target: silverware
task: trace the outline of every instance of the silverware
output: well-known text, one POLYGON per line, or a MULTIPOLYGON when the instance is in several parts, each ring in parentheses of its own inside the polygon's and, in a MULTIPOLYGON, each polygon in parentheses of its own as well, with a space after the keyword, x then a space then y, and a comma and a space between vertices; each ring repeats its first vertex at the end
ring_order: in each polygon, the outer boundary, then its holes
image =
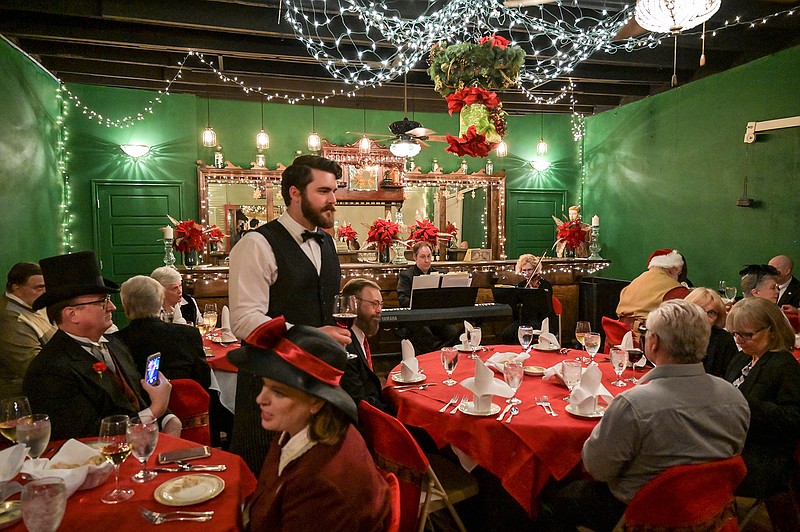
POLYGON ((514 405, 508 403, 501 413, 496 419, 498 420, 496 421, 502 421, 505 416, 511 408, 514 405))
POLYGON ((547 412, 547 410, 549 410, 549 414, 555 417, 559 416, 558 415, 554 410, 551 404, 550 404, 548 396, 544 395, 546 396, 542 396, 543 406, 547 412))
POLYGON ((507 420, 506 418, 506 423, 511 423, 512 418, 519 413, 519 409, 515 406, 512 406, 512 407, 509 414, 507 420))
POLYGON ((173 472, 210 471, 226 471, 227 466, 223 464, 219 465, 197 465, 189 464, 183 461, 176 461, 176 467, 156 467, 151 469, 156 472, 173 472))
POLYGON ((537 405, 542 407, 545 412, 545 413, 549 415, 550 413, 544 404, 544 400, 543 397, 538 396, 534 398, 537 405))
POLYGON ((413 388, 419 386, 433 386, 437 384, 435 383, 425 383, 421 385, 417 384, 396 385, 392 386, 393 389, 400 390, 407 388, 413 388))
POLYGON ((453 404, 457 403, 459 399, 459 395, 457 394, 456 394, 448 401, 449 402, 439 409, 439 413, 444 413, 447 409, 447 408, 453 404))
POLYGON ((405 388, 397 390, 395 390, 399 393, 415 390, 424 390, 428 387, 434 385, 432 384, 424 384, 420 385, 416 385, 412 387, 405 388))
POLYGON ((200 512, 178 511, 163 513, 155 512, 140 506, 139 510, 141 515, 147 520, 154 524, 159 525, 163 523, 175 521, 182 521, 205 522, 211 520, 215 511, 200 512))
POLYGON ((461 399, 461 400, 450 412, 451 416, 452 415, 459 411, 460 405, 464 405, 468 402, 466 397, 465 397, 461 399))

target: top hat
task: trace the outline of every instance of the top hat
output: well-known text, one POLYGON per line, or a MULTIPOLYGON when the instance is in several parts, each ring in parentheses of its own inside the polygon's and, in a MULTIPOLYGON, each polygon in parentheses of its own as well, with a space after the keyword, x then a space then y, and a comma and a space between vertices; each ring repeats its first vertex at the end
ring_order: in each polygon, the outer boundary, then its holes
POLYGON ((119 292, 119 286, 115 283, 102 277, 94 251, 84 251, 71 254, 61 255, 43 259, 39 263, 44 279, 46 292, 37 298, 32 305, 33 310, 37 310, 59 302, 71 299, 78 296, 94 294, 107 294, 119 292))
POLYGON ((354 423, 358 422, 357 410, 353 399, 340 387, 339 383, 347 365, 347 352, 334 340, 314 327, 296 325, 287 331, 283 315, 266 322, 254 330, 247 338, 241 348, 231 351, 227 358, 240 369, 281 383, 327 401, 348 416, 354 423))

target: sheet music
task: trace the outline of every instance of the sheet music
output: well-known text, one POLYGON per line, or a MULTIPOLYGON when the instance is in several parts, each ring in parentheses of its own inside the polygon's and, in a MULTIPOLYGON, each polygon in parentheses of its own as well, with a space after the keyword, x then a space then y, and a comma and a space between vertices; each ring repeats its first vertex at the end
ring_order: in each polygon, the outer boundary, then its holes
POLYGON ((441 288, 454 287, 467 287, 471 286, 471 280, 470 276, 468 272, 458 272, 460 273, 447 274, 443 276, 441 280, 441 288))
POLYGON ((442 276, 440 275, 421 275, 413 277, 412 282, 412 291, 419 289, 439 288, 442 276))

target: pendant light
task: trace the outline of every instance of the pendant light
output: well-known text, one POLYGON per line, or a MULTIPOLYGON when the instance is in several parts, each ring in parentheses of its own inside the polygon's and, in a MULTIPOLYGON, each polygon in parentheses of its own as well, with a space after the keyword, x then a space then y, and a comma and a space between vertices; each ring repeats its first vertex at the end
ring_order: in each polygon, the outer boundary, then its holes
POLYGON ((217 142, 217 136, 214 130, 210 125, 210 99, 207 95, 207 126, 202 134, 202 141, 204 147, 212 147, 216 146, 217 142))
POLYGON ((364 96, 362 104, 363 106, 363 122, 362 127, 363 135, 358 144, 359 149, 359 153, 363 155, 368 155, 371 151, 371 140, 367 137, 366 130, 366 94, 364 91, 364 96))
POLYGON ((312 131, 309 135, 307 139, 307 147, 309 151, 315 152, 321 150, 321 139, 316 132, 315 127, 315 98, 316 97, 312 96, 312 131))
POLYGON ((504 157, 508 155, 508 147, 505 141, 501 140, 496 146, 495 148, 496 156, 499 157, 504 157))
POLYGON ((261 103, 261 128, 259 132, 256 136, 256 146, 258 150, 268 149, 270 146, 270 140, 269 136, 264 129, 263 108, 264 99, 262 94, 261 103))
POLYGON ((540 140, 536 147, 536 151, 539 156, 545 156, 548 150, 548 146, 543 138, 543 117, 544 115, 543 110, 540 113, 540 140))

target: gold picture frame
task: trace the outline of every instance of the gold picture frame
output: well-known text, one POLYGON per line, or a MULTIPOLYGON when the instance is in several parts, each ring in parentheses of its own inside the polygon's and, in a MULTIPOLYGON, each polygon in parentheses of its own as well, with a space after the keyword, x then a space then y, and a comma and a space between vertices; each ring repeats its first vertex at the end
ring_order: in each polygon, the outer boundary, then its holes
POLYGON ((348 189, 354 191, 377 191, 379 183, 381 179, 381 173, 382 165, 376 165, 358 166, 350 164, 345 166, 346 178, 348 185, 348 189))

